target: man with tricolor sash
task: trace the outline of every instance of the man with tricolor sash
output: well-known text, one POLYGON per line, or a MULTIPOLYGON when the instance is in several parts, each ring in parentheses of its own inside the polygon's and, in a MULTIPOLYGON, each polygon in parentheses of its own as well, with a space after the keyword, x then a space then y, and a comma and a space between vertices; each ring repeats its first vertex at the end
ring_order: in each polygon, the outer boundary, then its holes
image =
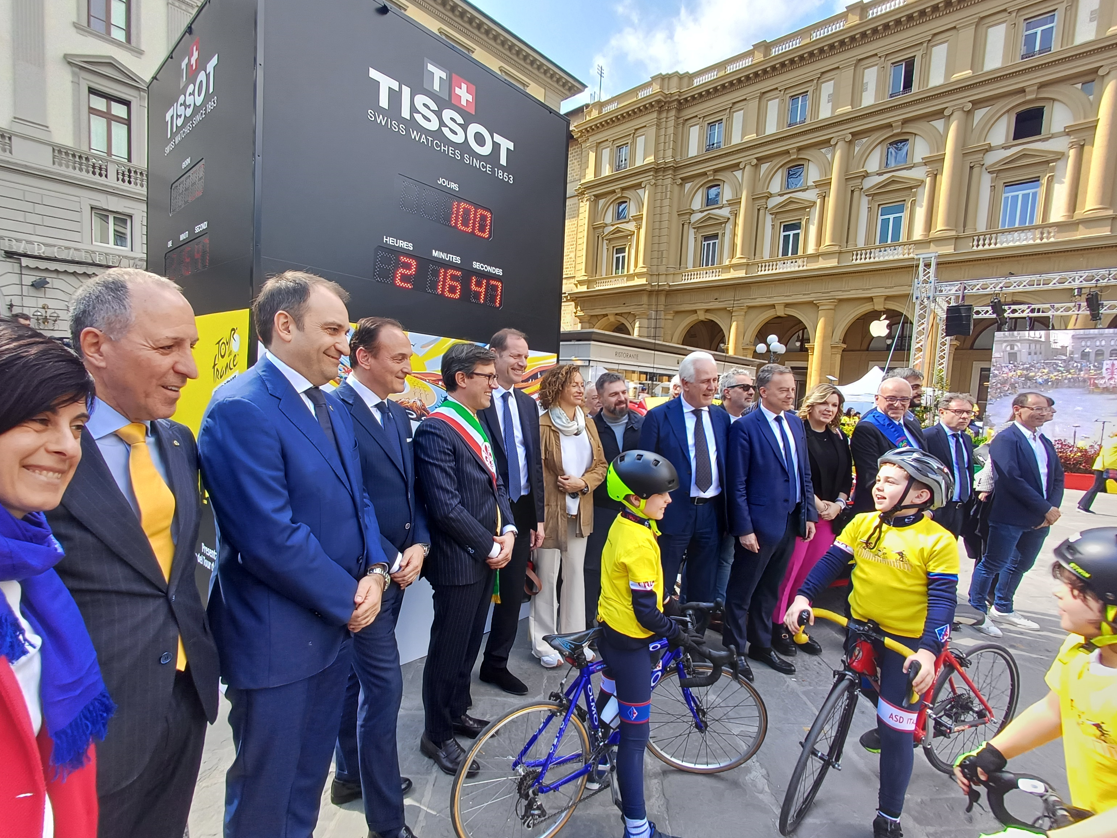
POLYGON ((509 562, 516 533, 506 489, 494 462, 491 441, 476 414, 490 405, 496 378, 493 352, 472 343, 455 344, 443 355, 441 373, 448 398, 418 427, 413 440, 419 489, 428 514, 432 547, 422 572, 434 589, 434 618, 423 679, 425 727, 419 749, 447 774, 455 775, 466 753, 454 737, 456 733, 473 739, 488 723, 469 716, 471 673, 480 648, 497 570, 509 562))

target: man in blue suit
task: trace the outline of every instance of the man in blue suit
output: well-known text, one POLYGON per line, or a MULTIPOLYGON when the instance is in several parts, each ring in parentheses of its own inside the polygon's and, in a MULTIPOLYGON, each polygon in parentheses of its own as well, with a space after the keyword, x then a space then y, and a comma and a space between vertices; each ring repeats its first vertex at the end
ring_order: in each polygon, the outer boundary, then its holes
POLYGON ((391 563, 391 584, 383 594, 380 613, 371 626, 353 635, 354 665, 349 677, 335 755, 336 769, 330 800, 338 805, 363 796, 366 819, 372 838, 411 838, 412 833, 404 822, 404 794, 413 786, 410 779, 400 777, 396 732, 403 687, 395 629, 402 604, 404 589, 417 579, 430 546, 425 513, 416 493, 410 419, 405 409, 387 397, 406 391, 412 351, 410 340, 396 320, 373 317, 361 319, 350 341, 351 375, 334 391, 352 415, 365 488, 376 512, 383 550, 391 563))
MULTIPOLYGON (((746 638, 749 644, 748 656, 784 674, 793 674, 796 668, 774 650, 772 615, 777 603, 779 588, 797 538, 812 539, 817 519, 804 424, 794 413, 796 383, 791 368, 770 363, 760 369, 755 382, 760 396, 760 405, 734 424, 729 434, 728 479, 730 532, 738 539, 727 589, 723 642, 744 652, 746 638)), ((741 671, 752 681, 751 669, 742 658, 741 671)))
POLYGON ((969 604, 983 615, 973 628, 996 638, 1003 635, 996 623, 1037 631, 1039 624, 1014 612, 1013 600, 1015 592, 1023 576, 1033 565, 1052 525, 1061 517, 1060 506, 1064 492, 1064 472, 1052 442, 1040 432, 1041 427, 1054 417, 1054 400, 1036 392, 1021 392, 1012 401, 1013 422, 996 434, 989 448, 996 478, 989 515, 989 534, 984 555, 974 570, 969 591, 969 604), (998 577, 992 610, 987 614, 987 601, 994 576, 998 577))
POLYGON ((374 511, 362 485, 360 461, 350 416, 339 399, 319 389, 337 375, 338 359, 348 351, 346 292, 338 285, 307 273, 289 271, 267 280, 254 304, 254 327, 267 352, 249 371, 225 385, 214 397, 200 426, 199 449, 204 482, 212 498, 218 526, 220 553, 208 610, 226 683, 236 757, 226 776, 225 837, 311 838, 340 722, 343 695, 352 660, 352 637, 375 620, 390 575, 374 511))
POLYGON ((710 410, 719 380, 715 359, 707 352, 693 352, 684 359, 679 368, 680 396, 654 408, 646 414, 641 430, 639 447, 663 455, 675 468, 679 477, 679 488, 671 493, 672 501, 659 525, 662 534, 659 540, 666 593, 673 593, 685 553, 687 597, 693 601, 711 601, 715 589, 720 537, 725 528, 725 493, 726 466, 725 453, 730 424, 729 414, 722 410, 710 410))

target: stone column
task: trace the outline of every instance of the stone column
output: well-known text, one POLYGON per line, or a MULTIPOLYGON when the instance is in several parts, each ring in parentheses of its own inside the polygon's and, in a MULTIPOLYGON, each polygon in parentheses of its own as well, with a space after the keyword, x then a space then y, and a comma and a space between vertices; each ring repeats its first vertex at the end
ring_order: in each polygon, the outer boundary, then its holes
POLYGON ((970 102, 964 105, 947 108, 946 115, 949 119, 946 138, 942 181, 937 204, 937 215, 934 235, 955 235, 957 231, 956 222, 958 215, 958 201, 963 189, 963 154, 965 127, 965 120, 971 107, 970 102))
POLYGON ((642 215, 642 236, 637 263, 637 268, 642 269, 651 263, 651 241, 653 229, 652 216, 652 193, 654 186, 654 181, 647 181, 643 183, 644 191, 644 203, 642 215))
POLYGON ((1079 189, 1084 141, 1078 138, 1072 138, 1069 145, 1064 194, 1064 204, 1057 220, 1073 220, 1076 208, 1079 189))
POLYGON ((50 139, 47 110, 45 9, 44 0, 12 0, 12 63, 14 79, 14 107, 13 120, 21 129, 45 139, 50 139))
POLYGON ((749 258, 751 250, 753 227, 752 195, 755 191, 755 183, 757 172, 757 159, 750 159, 744 165, 742 175, 742 188, 737 223, 734 261, 743 261, 749 258))
POLYGON ((592 250, 594 246, 595 237, 593 231, 591 215, 592 202, 589 195, 583 193, 580 197, 579 217, 580 223, 584 224, 582 231, 582 266, 577 278, 584 280, 590 276, 596 260, 592 250))
POLYGON ((937 170, 928 168, 925 178, 924 203, 923 211, 918 229, 915 236, 916 240, 924 240, 929 237, 934 215, 937 177, 937 170))
POLYGON ((822 235, 822 231, 826 221, 826 204, 828 193, 824 190, 820 189, 817 196, 815 206, 814 223, 810 225, 809 236, 806 253, 810 254, 818 252, 822 235))
POLYGON ((741 354, 741 340, 743 339, 744 319, 747 311, 747 307, 739 307, 730 310, 731 316, 731 323, 729 336, 727 344, 727 353, 733 355, 737 355, 741 354))
POLYGON ((833 320, 837 300, 818 301, 818 318, 814 337, 812 354, 808 369, 807 387, 811 388, 821 382, 829 371, 831 363, 831 347, 833 332, 833 320))
POLYGON ((845 344, 841 342, 832 342, 830 356, 831 356, 830 369, 823 371, 823 378, 827 374, 832 375, 840 380, 841 376, 841 366, 840 364, 842 352, 845 348, 845 344))
POLYGON ((844 242, 843 228, 847 221, 847 190, 845 181, 848 165, 849 147, 852 137, 848 134, 830 141, 834 147, 829 204, 824 233, 822 251, 840 250, 844 242))
MULTIPOLYGON (((844 246, 851 248, 858 246, 857 238, 860 209, 860 203, 862 195, 862 185, 860 184, 852 189, 852 196, 848 210, 849 218, 847 228, 847 238, 844 246)), ((866 243, 871 243, 875 237, 870 234, 866 243)), ((872 225, 872 219, 869 219, 869 224, 870 230, 872 225)))
POLYGON ((1097 126, 1095 130, 1084 212, 1085 215, 1107 214, 1113 211, 1113 178, 1117 163, 1117 67, 1102 67, 1102 88, 1099 98, 1097 126))

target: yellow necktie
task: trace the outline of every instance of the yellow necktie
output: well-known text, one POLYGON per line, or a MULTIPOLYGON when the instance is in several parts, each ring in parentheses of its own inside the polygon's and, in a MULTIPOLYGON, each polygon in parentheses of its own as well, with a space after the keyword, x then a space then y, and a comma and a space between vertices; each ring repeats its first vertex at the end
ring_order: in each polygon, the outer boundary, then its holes
MULTIPOLYGON (((175 497, 156 468, 146 441, 147 427, 141 423, 132 423, 118 430, 116 434, 130 446, 129 469, 133 491, 139 507, 141 525, 148 539, 165 578, 169 583, 175 547, 171 531, 175 509, 175 497)), ((180 635, 178 642, 178 648, 176 668, 180 671, 185 671, 186 656, 180 635)))

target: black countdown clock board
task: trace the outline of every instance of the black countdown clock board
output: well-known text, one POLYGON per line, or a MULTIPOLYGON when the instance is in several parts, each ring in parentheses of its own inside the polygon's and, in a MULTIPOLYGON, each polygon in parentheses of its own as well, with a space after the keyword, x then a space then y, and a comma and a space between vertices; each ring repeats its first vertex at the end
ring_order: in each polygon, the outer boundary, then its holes
POLYGON ((568 121, 559 113, 390 7, 368 0, 308 3, 303 0, 207 0, 149 85, 148 265, 181 283, 198 314, 246 308, 267 277, 289 269, 307 270, 338 282, 350 293, 350 317, 393 316, 412 332, 483 341, 505 325, 527 331, 533 350, 557 351, 558 343, 568 121))

